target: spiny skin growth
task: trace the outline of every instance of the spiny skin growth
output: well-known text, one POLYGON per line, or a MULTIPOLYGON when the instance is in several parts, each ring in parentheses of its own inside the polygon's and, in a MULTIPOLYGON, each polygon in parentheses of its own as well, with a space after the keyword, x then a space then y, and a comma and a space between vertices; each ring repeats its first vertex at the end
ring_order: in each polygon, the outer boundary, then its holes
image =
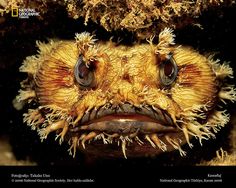
POLYGON ((236 93, 234 88, 226 83, 227 78, 233 78, 233 72, 228 64, 213 60, 213 57, 206 57, 188 47, 181 46, 174 43, 174 35, 172 29, 166 28, 159 35, 159 44, 153 44, 153 38, 148 39, 146 44, 138 44, 131 46, 118 45, 112 42, 100 42, 88 33, 76 34, 75 41, 50 41, 48 44, 37 42, 40 54, 26 58, 19 70, 28 74, 28 78, 21 83, 22 88, 16 98, 16 108, 20 103, 37 102, 38 108, 30 109, 24 115, 24 122, 33 129, 37 131, 42 141, 46 139, 49 134, 55 135, 56 140, 69 142, 69 153, 75 157, 78 148, 83 152, 100 156, 131 157, 153 155, 175 149, 183 156, 187 153, 180 147, 186 143, 192 148, 191 140, 195 137, 202 144, 202 140, 207 140, 215 137, 216 133, 229 122, 229 115, 222 106, 226 101, 236 101, 236 93))

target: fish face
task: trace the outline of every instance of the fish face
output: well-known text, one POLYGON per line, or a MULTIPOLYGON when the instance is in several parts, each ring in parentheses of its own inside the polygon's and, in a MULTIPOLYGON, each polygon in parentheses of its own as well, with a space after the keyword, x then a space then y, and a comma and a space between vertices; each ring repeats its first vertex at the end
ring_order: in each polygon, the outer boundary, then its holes
POLYGON ((38 42, 39 54, 35 56, 27 57, 19 71, 28 73, 28 78, 21 83, 22 88, 16 98, 18 102, 36 102, 38 106, 24 114, 24 122, 34 130, 38 131, 41 140, 46 139, 49 134, 54 134, 60 143, 66 141, 69 145, 69 153, 75 157, 77 149, 89 154, 98 156, 121 157, 140 157, 149 155, 153 156, 163 152, 178 150, 181 156, 187 155, 181 146, 186 143, 192 148, 191 139, 198 139, 201 145, 203 140, 213 139, 218 131, 228 123, 229 117, 225 109, 219 108, 220 104, 236 100, 236 93, 234 88, 226 83, 227 78, 233 78, 233 71, 227 63, 221 63, 217 60, 213 60, 213 56, 207 57, 188 47, 175 44, 173 31, 167 27, 159 34, 159 44, 153 44, 153 38, 149 39, 147 43, 130 46, 118 45, 112 42, 100 42, 88 33, 76 34, 75 41, 51 41, 47 44, 38 42))

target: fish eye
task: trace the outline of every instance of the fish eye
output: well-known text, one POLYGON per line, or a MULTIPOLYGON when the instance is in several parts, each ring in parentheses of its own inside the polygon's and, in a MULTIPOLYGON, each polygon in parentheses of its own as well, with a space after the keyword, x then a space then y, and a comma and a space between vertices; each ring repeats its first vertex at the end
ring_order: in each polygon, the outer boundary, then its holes
POLYGON ((91 87, 93 83, 94 79, 94 76, 93 67, 90 63, 90 65, 86 65, 85 60, 84 62, 83 57, 84 56, 80 55, 74 69, 74 75, 76 80, 81 87, 91 87))
POLYGON ((169 86, 176 80, 178 72, 178 68, 176 63, 174 59, 172 54, 169 54, 165 60, 161 62, 160 66, 160 70, 159 74, 161 82, 162 85, 165 86, 169 86))

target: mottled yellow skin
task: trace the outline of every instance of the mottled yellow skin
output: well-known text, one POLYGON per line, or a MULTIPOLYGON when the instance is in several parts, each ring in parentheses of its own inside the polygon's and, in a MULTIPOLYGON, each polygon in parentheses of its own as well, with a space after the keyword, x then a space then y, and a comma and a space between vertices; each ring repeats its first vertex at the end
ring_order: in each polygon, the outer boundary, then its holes
POLYGON ((177 117, 179 113, 194 105, 205 105, 207 102, 213 104, 217 91, 217 86, 215 81, 216 77, 206 57, 200 55, 191 49, 183 47, 175 48, 173 47, 171 51, 179 67, 184 66, 180 71, 177 81, 174 86, 168 91, 163 91, 160 84, 159 78, 158 61, 154 49, 148 44, 138 45, 134 47, 118 46, 110 42, 102 44, 98 47, 99 51, 95 55, 98 62, 97 70, 95 70, 96 90, 82 91, 75 82, 73 72, 75 64, 78 58, 79 51, 74 41, 59 42, 55 44, 55 50, 48 54, 45 58, 36 74, 36 81, 37 85, 36 90, 40 105, 49 105, 53 104, 70 112, 71 109, 75 108, 78 116, 83 115, 86 110, 96 106, 98 107, 111 100, 115 103, 129 102, 137 106, 146 103, 159 107, 167 111, 177 117), (167 96, 167 93, 171 95, 171 97, 167 96), (82 97, 82 101, 78 99, 82 97))
MULTIPOLYGON (((218 101, 224 77, 232 75, 230 67, 226 66, 224 70, 219 68, 220 65, 190 48, 176 45, 174 45, 173 39, 173 35, 170 30, 166 29, 159 35, 159 44, 153 44, 151 38, 147 44, 139 44, 131 46, 118 45, 109 41, 100 43, 94 43, 93 38, 86 34, 76 35, 76 41, 58 41, 47 44, 39 43, 40 55, 26 59, 20 71, 29 73, 28 85, 22 85, 27 90, 32 90, 36 93, 34 97, 30 96, 28 99, 35 100, 40 104, 39 108, 32 111, 25 115, 25 120, 27 124, 39 130, 41 139, 45 139, 50 132, 56 131, 61 143, 67 135, 68 129, 83 126, 78 123, 81 119, 83 115, 108 103, 115 105, 123 104, 127 102, 136 107, 148 104, 154 108, 160 109, 168 113, 176 126, 184 135, 188 144, 191 147, 189 136, 193 135, 202 140, 214 136, 211 129, 216 130, 227 123, 228 119, 228 115, 221 111, 214 111, 216 105, 218 101), (75 81, 74 71, 76 63, 81 53, 86 63, 94 63, 96 67, 94 71, 95 81, 95 87, 84 89, 75 81), (173 56, 178 68, 178 74, 176 80, 169 88, 162 85, 159 74, 161 64, 167 57, 170 52, 173 56), (47 108, 50 111, 42 111, 47 108)), ((86 141, 91 140, 98 134, 92 131, 89 133, 69 137, 70 150, 76 151, 77 144, 82 140, 82 145, 86 141)), ((171 138, 167 137, 166 139, 174 148, 182 151, 180 145, 176 142, 176 138, 171 138)), ((233 93, 229 94, 225 99, 235 100, 235 92, 232 88, 233 93)), ((19 98, 27 99, 27 97, 20 96, 19 98)), ((123 152, 126 150, 122 147, 123 152)))

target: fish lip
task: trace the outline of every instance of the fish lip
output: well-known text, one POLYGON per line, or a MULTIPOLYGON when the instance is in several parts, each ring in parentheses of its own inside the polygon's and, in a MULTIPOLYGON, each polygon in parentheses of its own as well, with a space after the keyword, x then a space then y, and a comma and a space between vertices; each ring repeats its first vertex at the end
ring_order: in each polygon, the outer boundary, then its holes
POLYGON ((165 111, 161 109, 156 109, 154 110, 151 106, 147 105, 143 107, 139 108, 135 107, 127 103, 122 104, 124 105, 119 105, 118 110, 111 107, 109 108, 100 107, 100 108, 96 110, 96 116, 92 115, 92 120, 90 117, 91 114, 94 113, 94 109, 83 116, 88 115, 87 116, 87 121, 83 121, 84 116, 81 119, 77 126, 70 129, 70 132, 87 131, 91 131, 111 133, 117 133, 121 135, 126 134, 131 134, 136 132, 144 134, 155 133, 162 133, 175 132, 179 131, 175 124, 174 124, 172 119, 170 115, 165 111))
POLYGON ((131 134, 136 132, 144 134, 155 133, 159 133, 176 132, 176 127, 171 126, 167 126, 155 121, 150 118, 149 117, 145 118, 139 115, 132 116, 128 115, 124 116, 114 115, 112 116, 106 116, 100 119, 97 119, 91 123, 87 125, 80 127, 82 130, 93 131, 103 132, 110 133, 117 133, 121 135, 127 134, 131 134), (146 119, 142 121, 141 120, 142 118, 146 119))
POLYGON ((126 102, 127 103, 119 104, 121 105, 112 106, 112 104, 108 103, 98 108, 98 109, 94 108, 88 112, 84 114, 78 124, 81 126, 82 125, 86 125, 99 121, 107 121, 106 117, 111 119, 110 120, 119 118, 121 119, 135 117, 132 119, 136 119, 136 121, 140 121, 155 122, 165 125, 175 127, 174 123, 171 117, 166 110, 161 109, 155 107, 155 109, 150 105, 146 104, 141 106, 142 107, 136 107, 131 104, 126 102))

